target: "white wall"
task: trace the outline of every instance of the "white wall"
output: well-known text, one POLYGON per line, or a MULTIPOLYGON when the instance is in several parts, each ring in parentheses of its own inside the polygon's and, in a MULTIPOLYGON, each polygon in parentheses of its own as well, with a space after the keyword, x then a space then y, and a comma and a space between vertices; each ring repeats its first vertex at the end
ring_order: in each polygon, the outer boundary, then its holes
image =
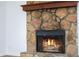
POLYGON ((25 4, 25 0, 24 2, 20 1, 22 2, 18 1, 20 2, 6 2, 7 11, 6 9, 7 13, 7 19, 6 17, 7 23, 7 25, 6 23, 7 27, 7 39, 6 37, 7 43, 7 54, 10 55, 8 54, 13 55, 19 55, 21 51, 22 52, 26 51, 26 16, 25 12, 22 11, 22 9, 21 5, 25 4))
POLYGON ((23 12, 21 5, 25 4, 27 2, 23 1, 17 1, 19 2, 11 1, 13 2, 6 1, 8 2, 0 2, 0 56, 1 54, 4 55, 12 55, 19 56, 20 54, 20 52, 22 52, 26 51, 26 14, 27 13, 23 12))
POLYGON ((5 6, 6 8, 5 2, 0 2, 0 54, 4 54, 4 52, 6 49, 5 50, 6 46, 6 10, 5 6))

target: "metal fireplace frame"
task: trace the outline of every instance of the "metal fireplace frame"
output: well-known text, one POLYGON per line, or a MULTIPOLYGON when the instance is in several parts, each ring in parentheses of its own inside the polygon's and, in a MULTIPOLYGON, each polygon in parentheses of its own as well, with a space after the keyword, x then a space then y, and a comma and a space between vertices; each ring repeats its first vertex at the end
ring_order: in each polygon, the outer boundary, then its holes
POLYGON ((62 30, 58 29, 56 30, 37 30, 36 33, 36 50, 37 52, 41 52, 54 53, 65 53, 65 47, 66 49, 65 44, 65 30, 62 30), (58 41, 60 37, 63 42, 64 46, 64 51, 62 52, 54 52, 46 51, 42 51, 44 50, 40 47, 41 43, 40 43, 42 39, 41 38, 45 36, 46 37, 47 36, 51 37, 51 35, 54 39, 54 37, 58 39, 58 41), (62 37, 61 38, 61 36, 62 36, 62 37))

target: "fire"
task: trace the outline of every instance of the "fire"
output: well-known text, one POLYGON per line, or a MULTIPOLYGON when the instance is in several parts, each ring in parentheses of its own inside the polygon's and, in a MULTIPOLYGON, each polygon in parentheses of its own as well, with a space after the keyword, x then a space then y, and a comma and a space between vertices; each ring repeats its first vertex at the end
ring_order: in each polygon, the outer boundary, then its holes
POLYGON ((52 39, 48 39, 48 45, 50 45, 56 47, 56 43, 54 39, 50 40, 52 39))
POLYGON ((57 39, 52 39, 48 38, 50 39, 43 40, 43 47, 45 48, 42 48, 46 51, 50 51, 49 50, 51 51, 57 49, 55 50, 59 49, 61 45, 59 44, 62 42, 55 40, 57 39))
POLYGON ((51 45, 54 45, 55 44, 54 40, 51 40, 51 45))
POLYGON ((48 45, 51 45, 51 41, 52 40, 48 39, 48 45))

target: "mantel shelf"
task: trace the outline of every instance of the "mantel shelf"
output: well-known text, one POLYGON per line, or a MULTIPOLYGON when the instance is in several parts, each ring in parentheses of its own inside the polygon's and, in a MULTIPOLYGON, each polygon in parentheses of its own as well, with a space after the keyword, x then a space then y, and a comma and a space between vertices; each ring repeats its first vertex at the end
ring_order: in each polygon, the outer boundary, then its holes
POLYGON ((63 1, 61 2, 50 2, 44 3, 32 4, 26 5, 22 5, 24 11, 30 11, 42 9, 54 8, 65 7, 73 7, 77 6, 77 2, 75 1, 63 1))

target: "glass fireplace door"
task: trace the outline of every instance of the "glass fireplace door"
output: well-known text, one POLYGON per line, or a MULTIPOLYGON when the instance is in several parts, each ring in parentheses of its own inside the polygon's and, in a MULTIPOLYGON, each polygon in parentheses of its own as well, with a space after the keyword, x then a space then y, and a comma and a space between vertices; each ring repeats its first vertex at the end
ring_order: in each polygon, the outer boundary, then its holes
POLYGON ((65 53, 65 34, 62 35, 62 33, 58 33, 61 35, 59 35, 54 32, 50 32, 50 29, 49 31, 45 32, 47 31, 42 32, 44 33, 40 32, 39 35, 37 33, 36 42, 36 46, 37 52, 45 52, 58 53, 65 53), (52 35, 52 33, 53 33, 53 34, 52 35))

